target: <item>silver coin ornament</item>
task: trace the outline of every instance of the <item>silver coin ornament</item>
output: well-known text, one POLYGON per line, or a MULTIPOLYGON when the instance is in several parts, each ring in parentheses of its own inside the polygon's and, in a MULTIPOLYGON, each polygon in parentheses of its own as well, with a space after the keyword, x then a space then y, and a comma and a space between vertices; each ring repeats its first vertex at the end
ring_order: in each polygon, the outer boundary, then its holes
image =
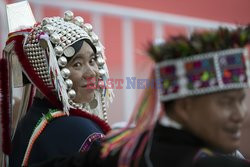
POLYGON ((94 98, 89 104, 91 109, 93 109, 97 107, 98 103, 97 99, 94 98))
POLYGON ((71 46, 67 47, 64 51, 65 52, 63 52, 66 57, 72 57, 75 53, 75 49, 71 46))

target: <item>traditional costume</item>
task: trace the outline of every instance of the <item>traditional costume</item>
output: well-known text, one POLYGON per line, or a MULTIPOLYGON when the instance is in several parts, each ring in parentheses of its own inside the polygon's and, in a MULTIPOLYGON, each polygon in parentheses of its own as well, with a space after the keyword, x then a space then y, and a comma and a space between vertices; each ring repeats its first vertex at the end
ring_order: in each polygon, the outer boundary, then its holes
POLYGON ((100 75, 99 82, 105 84, 109 76, 105 60, 104 49, 98 37, 93 31, 91 24, 85 23, 82 17, 78 16, 75 17, 73 12, 66 11, 63 18, 59 17, 49 17, 45 18, 40 22, 35 21, 28 3, 25 1, 6 6, 10 33, 4 49, 0 67, 1 97, 1 112, 3 127, 3 139, 4 165, 15 167, 26 166, 35 163, 60 155, 69 155, 76 152, 87 151, 92 145, 97 145, 104 136, 110 129, 107 120, 107 111, 106 107, 113 97, 112 90, 101 87, 95 90, 95 98, 89 103, 81 104, 73 102, 77 92, 72 88, 73 82, 69 79, 70 71, 66 66, 69 61, 77 52, 73 46, 80 41, 88 42, 95 54, 95 59, 98 65, 100 75), (12 87, 23 87, 23 96, 20 108, 18 112, 18 118, 24 117, 19 122, 17 128, 12 123, 12 107, 10 102, 12 102, 12 87), (34 97, 36 89, 42 95, 41 98, 34 97))

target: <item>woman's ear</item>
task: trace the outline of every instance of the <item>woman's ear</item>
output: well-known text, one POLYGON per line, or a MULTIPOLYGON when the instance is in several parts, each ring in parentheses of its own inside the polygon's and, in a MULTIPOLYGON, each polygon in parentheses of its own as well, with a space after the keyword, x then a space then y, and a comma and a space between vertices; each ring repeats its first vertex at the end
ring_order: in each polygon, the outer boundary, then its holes
POLYGON ((176 116, 183 125, 184 122, 184 124, 189 121, 190 115, 190 111, 192 108, 192 99, 189 97, 181 99, 176 100, 176 101, 173 107, 174 107, 174 111, 176 116))

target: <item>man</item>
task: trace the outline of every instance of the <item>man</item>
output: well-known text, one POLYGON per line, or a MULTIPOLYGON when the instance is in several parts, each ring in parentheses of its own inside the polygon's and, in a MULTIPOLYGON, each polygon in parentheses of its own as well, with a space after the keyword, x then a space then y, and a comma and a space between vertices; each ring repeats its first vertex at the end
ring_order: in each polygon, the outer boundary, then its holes
POLYGON ((148 88, 139 108, 138 113, 133 116, 129 124, 136 123, 136 127, 132 129, 128 128, 122 129, 120 132, 109 135, 101 148, 96 148, 91 150, 86 154, 81 154, 66 158, 60 158, 49 161, 39 165, 57 166, 158 166, 182 167, 219 166, 250 166, 246 160, 230 156, 239 148, 242 124, 247 112, 246 105, 246 88, 248 88, 250 83, 248 50, 244 47, 250 42, 250 26, 236 29, 231 31, 225 28, 219 28, 218 30, 192 34, 190 40, 182 36, 175 37, 165 43, 151 45, 148 51, 151 56, 156 62, 155 74, 152 78, 162 82, 154 88, 159 88, 161 105, 163 105, 164 111, 161 117, 158 117, 157 106, 157 98, 156 89, 148 88))

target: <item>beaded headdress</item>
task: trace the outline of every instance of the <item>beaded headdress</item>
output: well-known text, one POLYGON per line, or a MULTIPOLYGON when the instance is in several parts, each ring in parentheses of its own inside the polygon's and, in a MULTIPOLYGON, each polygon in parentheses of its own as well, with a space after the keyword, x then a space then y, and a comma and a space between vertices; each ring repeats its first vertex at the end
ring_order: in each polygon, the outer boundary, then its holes
POLYGON ((216 31, 208 31, 201 33, 195 32, 189 39, 182 36, 174 37, 169 41, 150 45, 149 52, 153 59, 157 62, 155 70, 156 74, 156 78, 160 81, 159 87, 160 97, 161 101, 168 101, 188 96, 210 93, 226 90, 241 88, 246 88, 250 86, 250 68, 248 50, 245 46, 249 43, 250 27, 240 27, 234 30, 230 30, 226 28, 220 28, 216 31))
POLYGON ((67 58, 72 57, 75 53, 74 48, 70 46, 79 40, 86 39, 91 41, 95 47, 96 51, 97 61, 99 68, 99 72, 103 78, 103 79, 108 77, 108 73, 104 58, 103 51, 103 47, 100 42, 97 35, 93 32, 92 27, 89 23, 84 23, 83 18, 79 16, 75 17, 72 11, 66 11, 64 17, 65 18, 56 17, 48 18, 44 18, 40 24, 36 24, 28 35, 26 41, 24 45, 24 50, 26 53, 30 63, 36 72, 43 81, 48 87, 54 87, 62 101, 64 106, 64 111, 67 111, 71 104, 75 108, 82 106, 76 104, 72 101, 76 95, 76 92, 72 88, 73 82, 69 79, 70 73, 69 69, 65 68, 67 64, 67 58), (45 58, 48 51, 49 53, 49 60, 45 58))
MULTIPOLYGON (((76 95, 76 91, 72 89, 73 83, 69 78, 70 74, 70 70, 66 66, 70 58, 75 55, 75 50, 71 45, 81 40, 87 40, 96 54, 96 59, 100 76, 99 81, 105 82, 109 77, 108 70, 104 53, 104 48, 98 37, 93 31, 91 24, 85 23, 82 17, 78 16, 74 17, 73 11, 66 11, 63 18, 59 17, 48 17, 43 19, 41 23, 36 23, 29 5, 27 1, 23 1, 15 4, 7 5, 7 13, 10 33, 1 59, 1 97, 2 95, 1 104, 2 120, 10 120, 9 113, 12 113, 12 107, 10 103, 12 100, 12 87, 26 86, 25 90, 24 101, 20 113, 26 112, 30 105, 34 94, 34 88, 36 88, 54 105, 68 114, 72 110, 80 110, 84 112, 87 117, 95 120, 104 126, 105 131, 109 129, 107 122, 106 106, 113 99, 113 93, 111 89, 100 88, 95 90, 95 98, 88 104, 80 104, 73 102, 76 95), (25 16, 20 18, 20 14, 25 16)), ((3 129, 10 129, 11 122, 5 122, 4 125, 9 126, 3 129)), ((10 136, 11 131, 7 131, 4 136, 10 136)), ((5 153, 9 154, 10 148, 5 148, 5 153)), ((6 146, 10 144, 5 142, 6 146)), ((4 141, 11 141, 7 139, 4 141)))
POLYGON ((176 60, 167 60, 156 64, 156 78, 160 79, 161 83, 160 90, 160 101, 168 101, 184 97, 209 93, 226 90, 241 88, 246 88, 250 86, 250 67, 248 53, 248 49, 230 49, 226 50, 213 52, 197 55, 192 56, 176 60))

